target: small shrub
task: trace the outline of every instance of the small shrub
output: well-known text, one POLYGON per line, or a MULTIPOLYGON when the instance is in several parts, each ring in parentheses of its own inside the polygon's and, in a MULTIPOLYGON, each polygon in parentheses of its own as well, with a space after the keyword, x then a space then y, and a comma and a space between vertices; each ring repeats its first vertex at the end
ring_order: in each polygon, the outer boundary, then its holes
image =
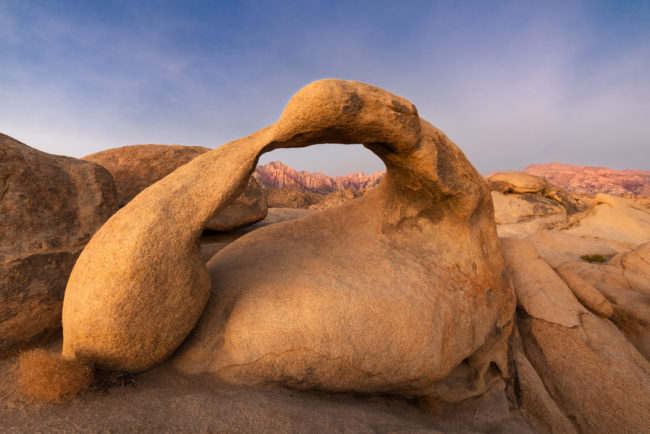
POLYGON ((30 398, 51 403, 60 403, 73 398, 88 387, 93 379, 94 371, 91 365, 71 360, 65 360, 59 355, 40 349, 23 352, 19 357, 17 368, 17 388, 19 393, 30 398))
POLYGON ((591 263, 596 262, 600 263, 604 263, 607 259, 601 254, 592 254, 590 255, 582 255, 580 258, 591 263))

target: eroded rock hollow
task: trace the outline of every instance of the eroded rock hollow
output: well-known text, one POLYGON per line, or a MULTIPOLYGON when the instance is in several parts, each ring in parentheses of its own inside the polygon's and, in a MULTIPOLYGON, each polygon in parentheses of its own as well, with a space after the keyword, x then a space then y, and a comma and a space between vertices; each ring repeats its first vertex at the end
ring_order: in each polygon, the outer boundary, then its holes
POLYGON ((463 154, 444 134, 418 116, 416 108, 403 98, 363 83, 324 79, 306 86, 292 98, 277 123, 198 157, 138 194, 97 232, 79 258, 68 283, 63 307, 64 357, 88 360, 103 368, 139 372, 162 362, 181 346, 173 362, 182 373, 211 373, 225 380, 249 384, 278 383, 304 389, 446 395, 454 388, 439 380, 465 378, 484 383, 493 366, 507 376, 506 341, 512 330, 514 295, 504 272, 504 264, 496 233, 489 188, 463 154), (279 148, 302 147, 320 143, 362 144, 383 160, 388 172, 379 186, 359 199, 297 220, 275 224, 249 233, 217 253, 205 267, 197 241, 206 223, 244 190, 261 154, 279 148))

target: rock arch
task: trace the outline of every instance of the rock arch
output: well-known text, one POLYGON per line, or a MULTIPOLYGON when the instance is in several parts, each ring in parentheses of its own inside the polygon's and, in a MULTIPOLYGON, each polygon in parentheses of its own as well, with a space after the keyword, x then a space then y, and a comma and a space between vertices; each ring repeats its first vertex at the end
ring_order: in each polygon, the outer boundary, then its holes
POLYGON ((514 305, 512 290, 503 273, 504 267, 493 220, 489 188, 462 153, 444 134, 418 116, 416 108, 403 98, 363 83, 324 79, 304 87, 291 100, 277 123, 202 155, 142 192, 100 228, 79 258, 68 283, 63 308, 64 358, 89 360, 104 368, 136 372, 148 369, 169 357, 192 331, 174 362, 185 373, 210 372, 225 380, 247 383, 281 383, 295 387, 374 392, 424 393, 466 359, 481 360, 474 365, 481 376, 493 360, 505 371, 505 350, 491 351, 510 334, 514 305), (206 222, 235 199, 245 186, 261 154, 280 147, 301 147, 324 142, 362 143, 385 162, 388 174, 374 191, 342 207, 254 231, 220 251, 205 267, 199 255, 198 238, 206 222))

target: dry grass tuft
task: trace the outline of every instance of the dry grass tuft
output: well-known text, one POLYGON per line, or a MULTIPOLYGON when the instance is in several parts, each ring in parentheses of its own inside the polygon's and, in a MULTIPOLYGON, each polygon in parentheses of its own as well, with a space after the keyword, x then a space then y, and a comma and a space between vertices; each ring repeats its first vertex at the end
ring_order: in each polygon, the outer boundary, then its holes
POLYGON ((19 393, 30 398, 51 403, 60 403, 71 399, 90 386, 93 379, 94 373, 92 365, 76 361, 66 360, 59 355, 40 349, 36 349, 22 353, 19 357, 17 367, 17 388, 19 393))
POLYGON ((584 255, 580 256, 580 258, 591 263, 595 262, 600 263, 605 263, 607 259, 601 254, 593 254, 589 255, 584 255))

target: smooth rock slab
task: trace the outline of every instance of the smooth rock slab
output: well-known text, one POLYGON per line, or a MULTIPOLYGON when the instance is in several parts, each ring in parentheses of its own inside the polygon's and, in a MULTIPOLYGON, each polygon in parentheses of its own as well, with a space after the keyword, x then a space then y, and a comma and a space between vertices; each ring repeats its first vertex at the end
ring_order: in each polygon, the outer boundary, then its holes
POLYGON ((597 194, 591 205, 584 213, 576 215, 571 227, 564 232, 574 235, 619 241, 633 247, 650 241, 650 211, 634 201, 629 199, 602 194, 597 194))
POLYGON ((614 311, 612 306, 606 298, 594 287, 579 276, 565 267, 560 267, 554 269, 557 273, 572 291, 577 298, 581 301, 583 305, 598 315, 608 318, 612 316, 614 311))
POLYGON ((590 238, 586 238, 559 231, 552 231, 547 230, 535 232, 524 239, 533 245, 543 260, 553 267, 557 267, 564 263, 574 261, 582 261, 581 256, 588 255, 599 254, 606 258, 612 257, 619 252, 609 244, 601 240, 590 238))

